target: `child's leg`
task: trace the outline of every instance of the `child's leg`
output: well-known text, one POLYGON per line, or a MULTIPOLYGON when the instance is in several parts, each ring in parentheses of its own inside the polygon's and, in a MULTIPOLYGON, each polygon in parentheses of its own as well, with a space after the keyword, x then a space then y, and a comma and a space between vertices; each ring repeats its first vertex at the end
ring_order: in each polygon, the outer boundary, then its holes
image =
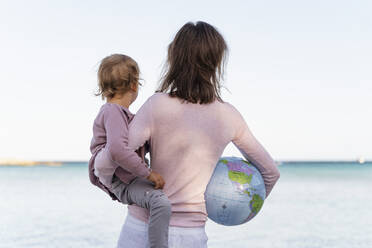
POLYGON ((150 247, 153 248, 168 248, 168 237, 169 223, 171 215, 171 205, 169 200, 162 190, 154 188, 154 184, 149 180, 141 178, 135 178, 130 184, 126 184, 115 181, 112 183, 113 187, 111 190, 119 199, 123 204, 135 204, 139 206, 150 210, 149 227, 148 232, 150 247))

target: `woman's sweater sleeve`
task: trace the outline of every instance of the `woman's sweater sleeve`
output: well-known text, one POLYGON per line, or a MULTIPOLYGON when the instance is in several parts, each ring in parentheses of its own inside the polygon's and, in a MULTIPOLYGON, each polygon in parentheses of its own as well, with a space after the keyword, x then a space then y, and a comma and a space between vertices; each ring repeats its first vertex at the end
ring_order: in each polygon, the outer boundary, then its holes
POLYGON ((263 178, 265 184, 266 192, 266 198, 270 193, 273 187, 279 178, 280 176, 279 169, 278 171, 277 166, 272 158, 262 145, 258 141, 253 135, 242 116, 238 112, 238 117, 236 121, 236 131, 235 136, 233 140, 234 145, 239 149, 242 154, 249 162, 253 163, 260 172, 263 178))
POLYGON ((121 109, 116 106, 111 106, 104 114, 104 125, 106 132, 107 139, 106 148, 112 160, 119 166, 137 176, 142 177, 146 177, 150 175, 150 170, 147 166, 138 155, 135 151, 135 149, 128 147, 128 121, 123 114, 121 109))
POLYGON ((152 115, 151 96, 141 107, 137 112, 135 116, 129 125, 129 141, 128 145, 130 148, 135 150, 142 146, 148 141, 150 140, 152 128, 152 115))

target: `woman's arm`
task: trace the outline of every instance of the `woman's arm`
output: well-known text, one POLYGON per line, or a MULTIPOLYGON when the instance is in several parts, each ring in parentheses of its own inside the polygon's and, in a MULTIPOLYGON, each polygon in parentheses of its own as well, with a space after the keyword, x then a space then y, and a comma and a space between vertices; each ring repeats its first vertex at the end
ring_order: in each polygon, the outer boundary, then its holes
POLYGON ((129 125, 129 137, 128 146, 132 149, 137 150, 138 148, 143 146, 146 142, 150 140, 151 135, 152 131, 152 115, 151 96, 141 107, 137 112, 135 116, 129 125))
POLYGON ((240 114, 236 123, 237 127, 236 134, 233 140, 234 145, 239 149, 242 154, 249 162, 253 163, 260 172, 263 178, 265 184, 266 192, 266 198, 270 193, 275 184, 279 178, 280 174, 274 161, 267 151, 265 149, 257 140, 253 135, 249 129, 243 117, 240 114))
POLYGON ((104 114, 104 126, 106 131, 107 141, 106 148, 112 160, 121 167, 137 176, 143 177, 147 178, 150 174, 150 170, 147 166, 133 149, 128 146, 128 121, 123 114, 122 110, 118 106, 112 105, 107 110, 104 114))

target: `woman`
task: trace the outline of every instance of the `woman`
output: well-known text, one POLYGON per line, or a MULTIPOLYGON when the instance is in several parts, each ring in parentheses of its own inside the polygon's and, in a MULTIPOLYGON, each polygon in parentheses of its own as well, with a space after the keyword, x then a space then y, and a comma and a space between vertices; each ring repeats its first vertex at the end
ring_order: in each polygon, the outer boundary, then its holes
MULTIPOLYGON (((130 125, 129 134, 129 146, 136 149, 148 141, 150 145, 151 165, 153 170, 163 176, 165 183, 163 190, 168 197, 172 205, 172 212, 169 231, 169 247, 207 247, 207 237, 205 231, 205 224, 207 217, 204 195, 205 190, 217 162, 228 143, 233 142, 245 158, 252 162, 260 171, 263 177, 268 196, 279 177, 279 173, 273 160, 251 133, 240 113, 231 105, 220 98, 220 84, 227 47, 223 38, 213 26, 203 22, 185 24, 178 32, 168 48, 167 68, 158 92, 149 98, 139 110, 130 125)), ((148 247, 146 231, 149 213, 144 209, 131 204, 128 208, 129 212, 118 242, 119 247, 148 247)), ((143 179, 144 184, 151 183, 143 179)))

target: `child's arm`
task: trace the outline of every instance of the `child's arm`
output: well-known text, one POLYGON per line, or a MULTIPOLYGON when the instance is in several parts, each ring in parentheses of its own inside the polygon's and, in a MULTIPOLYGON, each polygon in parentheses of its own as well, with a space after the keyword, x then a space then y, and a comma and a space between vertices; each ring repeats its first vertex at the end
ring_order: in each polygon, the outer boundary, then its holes
POLYGON ((249 129, 245 121, 238 111, 237 113, 236 126, 236 132, 235 136, 233 140, 234 145, 237 147, 245 158, 256 166, 256 167, 260 172, 263 178, 265 184, 266 192, 266 198, 270 193, 275 184, 279 178, 280 174, 274 161, 270 155, 265 149, 257 140, 253 135, 249 129))
POLYGON ((147 178, 150 174, 150 170, 138 155, 135 151, 135 149, 130 148, 128 145, 128 121, 123 114, 121 108, 115 105, 111 105, 104 114, 104 126, 106 131, 107 141, 106 147, 112 160, 121 167, 137 176, 147 178))

